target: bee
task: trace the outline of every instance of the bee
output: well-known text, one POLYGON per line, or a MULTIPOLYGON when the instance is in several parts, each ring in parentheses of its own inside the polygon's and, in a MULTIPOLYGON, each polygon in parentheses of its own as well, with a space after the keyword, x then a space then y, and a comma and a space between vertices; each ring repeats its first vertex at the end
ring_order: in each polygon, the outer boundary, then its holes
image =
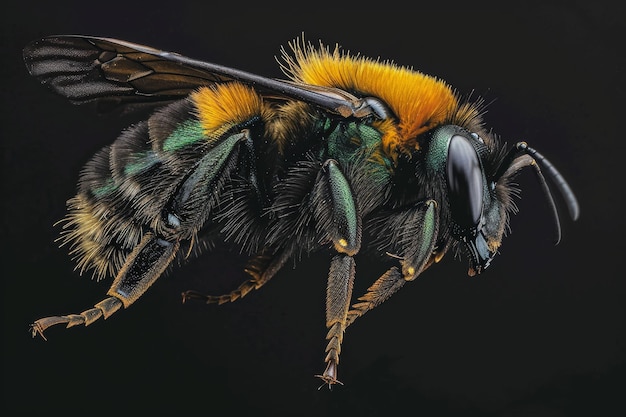
POLYGON ((324 369, 318 377, 330 387, 338 382, 338 364, 345 330, 358 318, 371 311, 450 252, 468 258, 470 276, 482 273, 490 264, 509 229, 509 217, 517 211, 514 200, 520 191, 512 180, 525 167, 533 168, 555 220, 556 243, 561 239, 559 212, 544 173, 561 195, 572 219, 579 218, 579 205, 567 181, 543 155, 523 141, 509 147, 483 125, 484 102, 461 98, 445 81, 392 62, 355 55, 336 46, 316 45, 297 39, 282 49, 281 67, 287 79, 274 79, 125 41, 101 37, 66 35, 40 38, 23 49, 27 71, 45 85, 76 104, 94 103, 99 110, 156 106, 149 118, 126 128, 114 142, 97 152, 81 171, 76 195, 69 200, 60 240, 70 251, 80 272, 91 271, 95 279, 114 278, 105 298, 81 313, 41 318, 31 325, 33 337, 58 324, 86 326, 136 302, 176 260, 222 243, 235 245, 247 257, 246 280, 230 292, 219 296, 188 290, 182 300, 196 299, 209 303, 230 303, 263 286, 290 260, 318 251, 328 251, 331 256, 326 288, 325 324, 327 328, 324 369), (367 249, 393 265, 370 285, 363 295, 353 300, 352 292, 356 271, 355 256, 367 249))

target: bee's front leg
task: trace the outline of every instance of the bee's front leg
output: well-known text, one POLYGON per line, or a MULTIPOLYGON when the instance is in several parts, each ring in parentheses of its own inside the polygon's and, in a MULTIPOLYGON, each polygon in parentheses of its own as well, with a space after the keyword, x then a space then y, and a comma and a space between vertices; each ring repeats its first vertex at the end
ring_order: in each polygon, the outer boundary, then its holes
MULTIPOLYGON (((393 213, 389 213, 386 220, 389 225, 405 225, 400 238, 400 243, 397 248, 401 268, 394 266, 387 271, 370 286, 365 294, 358 298, 359 302, 353 305, 349 311, 346 323, 346 328, 350 326, 356 319, 379 305, 400 289, 406 282, 414 280, 418 276, 434 262, 438 261, 445 253, 445 247, 435 253, 435 247, 438 235, 439 224, 436 200, 428 200, 413 207, 393 213)), ((384 235, 390 234, 385 229, 377 232, 384 235)))

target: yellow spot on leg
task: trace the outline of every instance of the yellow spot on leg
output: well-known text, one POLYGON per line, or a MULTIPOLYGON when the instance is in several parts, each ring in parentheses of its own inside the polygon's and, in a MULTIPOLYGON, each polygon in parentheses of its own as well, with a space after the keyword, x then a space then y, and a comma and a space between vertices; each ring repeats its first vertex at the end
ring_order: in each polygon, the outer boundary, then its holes
POLYGON ((445 254, 445 252, 438 252, 440 253, 436 253, 434 257, 434 262, 436 263, 440 262, 443 257, 445 254))

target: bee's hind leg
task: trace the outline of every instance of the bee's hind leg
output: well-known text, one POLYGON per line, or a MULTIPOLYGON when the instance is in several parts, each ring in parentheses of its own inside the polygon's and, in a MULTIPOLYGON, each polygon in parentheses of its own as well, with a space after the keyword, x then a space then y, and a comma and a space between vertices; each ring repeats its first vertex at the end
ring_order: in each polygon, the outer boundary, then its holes
POLYGON ((179 241, 169 242, 151 233, 147 233, 143 238, 141 242, 128 257, 124 265, 117 275, 107 294, 109 297, 96 304, 93 308, 86 310, 79 314, 73 314, 61 316, 53 316, 40 319, 31 324, 32 337, 39 335, 45 340, 43 333, 47 328, 59 324, 66 324, 67 328, 78 325, 88 325, 101 318, 107 318, 122 306, 127 307, 143 295, 148 288, 154 283, 172 261, 179 247, 179 241))
POLYGON ((44 331, 50 327, 59 324, 66 324, 66 328, 72 327, 78 325, 83 325, 87 326, 102 317, 105 319, 117 311, 123 304, 121 300, 115 297, 111 296, 96 304, 93 308, 86 310, 79 314, 73 314, 62 316, 53 316, 40 319, 30 325, 33 338, 39 334, 44 340, 48 340, 44 335, 44 331))

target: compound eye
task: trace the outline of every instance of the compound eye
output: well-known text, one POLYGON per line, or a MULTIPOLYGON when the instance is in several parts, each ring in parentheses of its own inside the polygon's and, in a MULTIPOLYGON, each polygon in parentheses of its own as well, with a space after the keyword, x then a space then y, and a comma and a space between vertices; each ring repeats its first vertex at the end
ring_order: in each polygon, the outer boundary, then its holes
POLYGON ((462 230, 475 229, 480 220, 483 206, 483 191, 482 168, 476 151, 467 138, 460 135, 454 135, 451 139, 449 145, 446 171, 449 196, 452 217, 455 222, 462 230))

